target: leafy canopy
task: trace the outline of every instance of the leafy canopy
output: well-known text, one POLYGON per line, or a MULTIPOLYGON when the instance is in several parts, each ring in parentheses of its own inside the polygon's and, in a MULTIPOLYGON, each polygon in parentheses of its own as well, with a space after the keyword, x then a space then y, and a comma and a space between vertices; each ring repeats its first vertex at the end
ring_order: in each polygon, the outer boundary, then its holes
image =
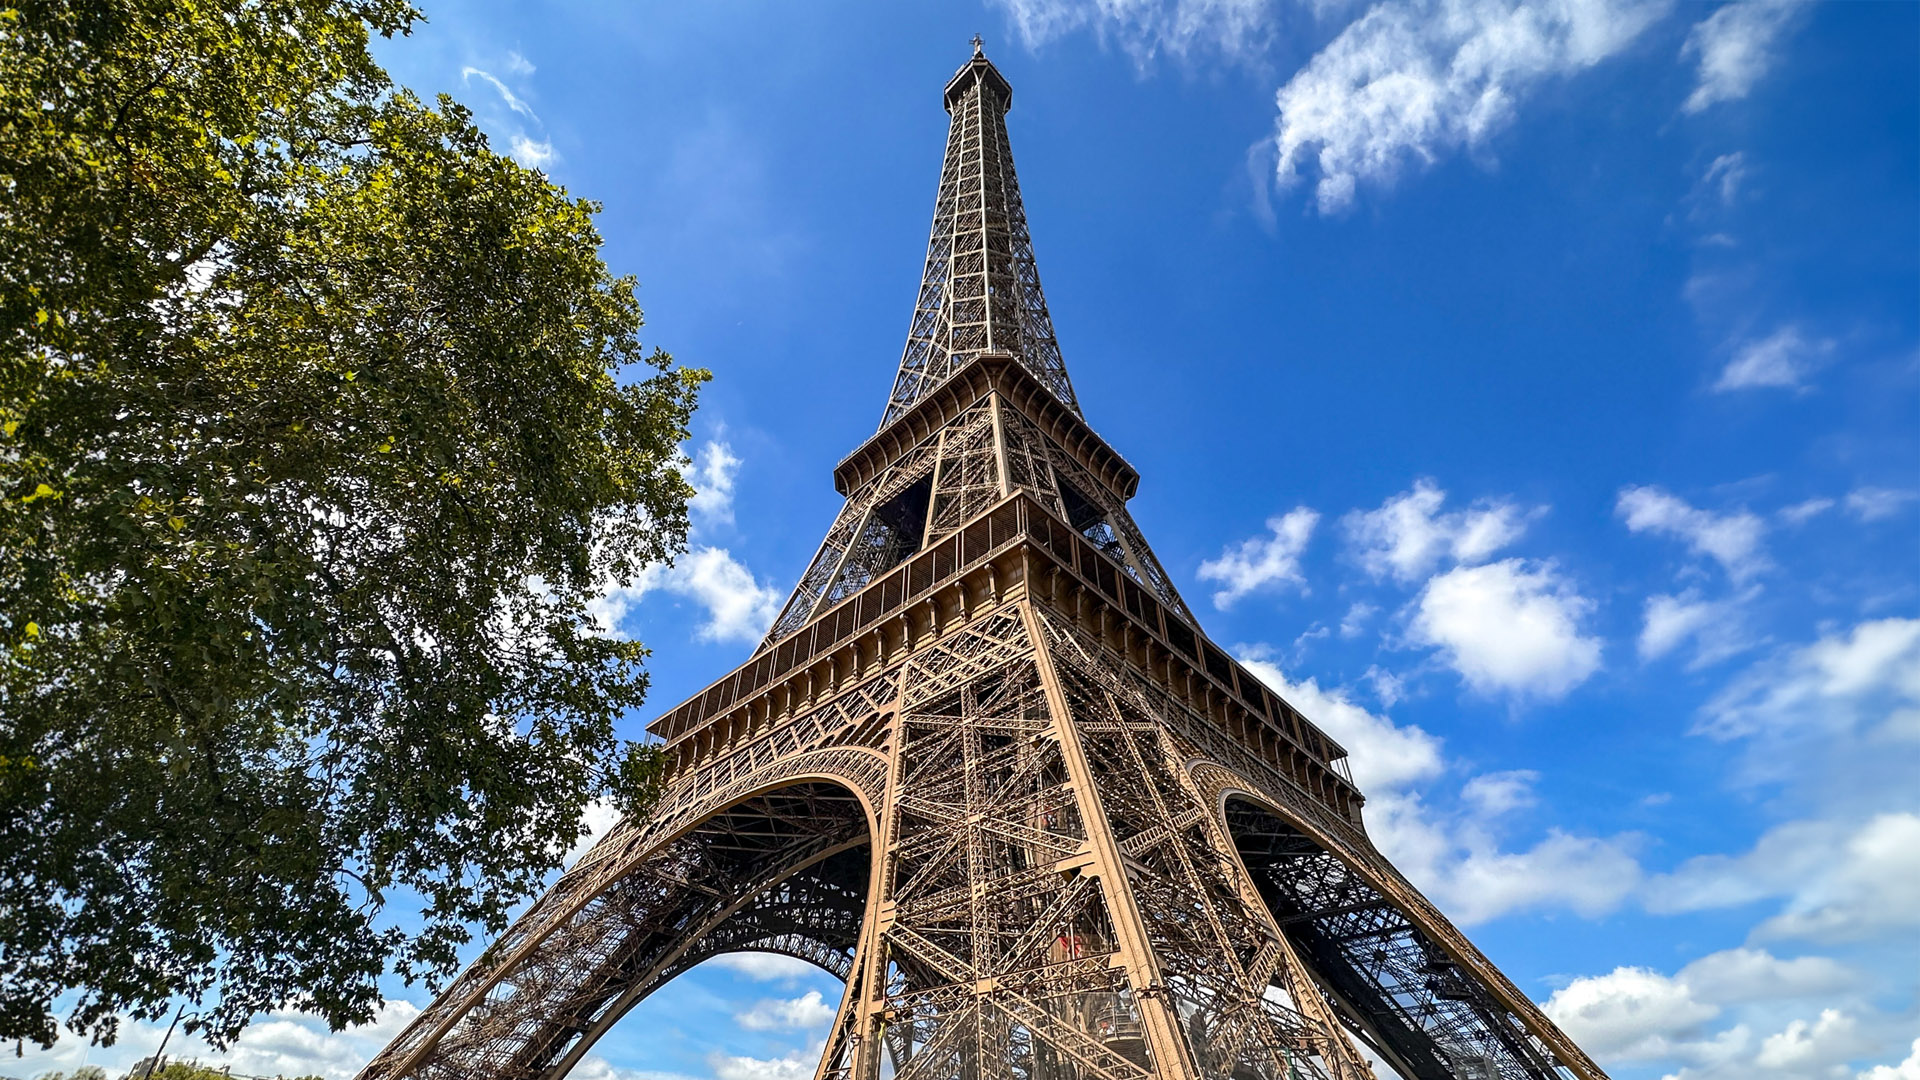
POLYGON ((418 14, 400 0, 48 0, 0 10, 0 1040, 54 1041, 58 998, 73 1028, 110 1041, 118 1015, 158 1018, 178 994, 203 1005, 190 1025, 221 1045, 262 1009, 297 1007, 341 1025, 372 1017, 380 973, 444 977, 472 922, 496 929, 574 842, 589 798, 644 798, 648 753, 616 746, 612 721, 646 690, 641 645, 599 634, 588 607, 598 588, 683 549, 689 491, 678 465, 701 373, 640 349, 634 283, 603 266, 590 204, 493 151, 460 106, 396 92, 367 52, 370 35, 404 33, 418 14))

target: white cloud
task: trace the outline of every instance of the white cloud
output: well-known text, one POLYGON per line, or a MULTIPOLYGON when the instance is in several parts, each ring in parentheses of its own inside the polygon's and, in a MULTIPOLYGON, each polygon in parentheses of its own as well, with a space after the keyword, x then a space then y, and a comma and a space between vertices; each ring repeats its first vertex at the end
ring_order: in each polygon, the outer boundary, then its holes
POLYGON ((572 866, 620 821, 621 815, 611 803, 604 800, 597 799, 588 803, 583 814, 581 823, 586 831, 576 842, 563 859, 563 865, 572 866))
POLYGON ((1349 751, 1351 769, 1358 787, 1372 794, 1395 788, 1438 774, 1442 770, 1441 741, 1417 726, 1394 724, 1390 719, 1371 713, 1354 703, 1340 690, 1323 690, 1312 677, 1294 684, 1276 665, 1257 653, 1240 657, 1243 664, 1273 690, 1349 751))
POLYGON ((1641 877, 1630 835, 1601 840, 1551 829, 1534 847, 1518 852, 1503 850, 1495 829, 1502 814, 1529 804, 1537 774, 1523 770, 1491 773, 1470 778, 1461 794, 1467 814, 1437 813, 1413 789, 1447 771, 1440 739, 1414 725, 1399 725, 1354 703, 1343 689, 1324 690, 1313 678, 1293 682, 1257 647, 1241 654, 1241 663, 1349 751, 1354 781, 1370 795, 1364 811, 1370 835, 1396 865, 1458 920, 1475 924, 1519 910, 1570 908, 1589 917, 1612 910, 1635 889, 1641 877))
POLYGON ((1662 1057, 1671 1052, 1672 1039, 1692 1033, 1722 1012, 1717 1005, 1697 1000, 1686 982, 1640 967, 1620 967, 1605 975, 1579 978, 1555 992, 1542 1008, 1576 1043, 1591 1054, 1610 1061, 1628 1061, 1662 1057))
POLYGON ((686 478, 697 494, 689 501, 689 510, 697 526, 731 525, 734 521, 733 504, 735 477, 742 463, 741 459, 734 455, 729 444, 718 440, 709 440, 686 462, 686 478))
POLYGON ((1820 941, 1861 940, 1888 929, 1920 927, 1920 816, 1908 813, 1889 813, 1875 817, 1848 839, 1835 866, 1817 878, 1802 882, 1784 910, 1756 928, 1755 935, 1762 938, 1793 938, 1820 941))
POLYGON ((764 1059, 720 1054, 712 1057, 709 1062, 716 1080, 811 1080, 818 1064, 818 1052, 796 1050, 783 1057, 775 1059, 764 1059))
POLYGON ((1682 50, 1682 57, 1698 57, 1698 84, 1683 106, 1688 113, 1696 113, 1718 102, 1743 99, 1774 62, 1773 47, 1781 33, 1787 28, 1800 5, 1794 0, 1743 0, 1720 7, 1713 15, 1694 26, 1682 50))
POLYGON ((1404 696, 1404 680, 1399 676, 1376 664, 1369 667, 1362 677, 1384 708, 1390 708, 1404 696))
POLYGON ((1682 539, 1695 554, 1712 557, 1735 582, 1744 581, 1770 565, 1761 547, 1766 525, 1760 517, 1744 510, 1720 516, 1694 507, 1657 486, 1626 487, 1619 493, 1616 509, 1631 532, 1650 532, 1682 539))
MULTIPOLYGON (((272 1012, 259 1015, 224 1054, 213 1051, 201 1038, 176 1030, 167 1043, 169 1059, 196 1060, 216 1068, 224 1066, 239 1074, 266 1076, 320 1075, 328 1080, 350 1080, 419 1013, 419 1008, 405 1001, 384 1001, 371 1023, 333 1032, 318 1018, 291 1012, 272 1012)), ((123 1019, 119 1041, 111 1048, 90 1047, 77 1037, 65 1038, 48 1051, 29 1050, 10 1068, 30 1076, 49 1069, 74 1070, 84 1054, 87 1063, 107 1069, 110 1076, 118 1075, 158 1045, 168 1025, 123 1019)))
POLYGON ((1339 627, 1339 633, 1342 638, 1349 639, 1360 636, 1364 631, 1365 625, 1379 610, 1377 606, 1364 602, 1355 602, 1343 617, 1339 627))
POLYGON ((1664 655, 1712 621, 1715 615, 1715 605, 1693 599, 1696 593, 1681 597, 1658 595, 1649 598, 1646 605, 1644 626, 1638 642, 1639 653, 1643 659, 1653 659, 1664 655))
POLYGON ((836 1014, 836 1006, 825 1001, 818 990, 810 990, 798 998, 761 1000, 745 1012, 735 1014, 736 1021, 747 1030, 763 1031, 818 1028, 830 1024, 836 1014))
POLYGON ((720 955, 705 963, 738 973, 756 981, 769 982, 788 982, 819 973, 820 969, 806 961, 782 954, 758 952, 740 952, 720 955))
POLYGON ((590 601, 587 607, 601 633, 624 637, 623 624, 650 592, 664 591, 691 599, 706 611, 706 618, 695 631, 695 638, 704 641, 732 641, 752 643, 762 636, 778 612, 783 595, 769 585, 763 584, 726 549, 703 545, 681 555, 672 566, 656 564, 641 568, 626 585, 603 581, 599 595, 590 601))
POLYGON ((1811 644, 1779 653, 1742 674, 1704 706, 1695 731, 1720 739, 1810 731, 1840 733, 1863 728, 1906 742, 1920 735, 1920 619, 1889 618, 1859 623, 1850 630, 1828 634, 1811 644))
MULTIPOLYGON (((527 168, 550 169, 560 157, 549 139, 535 135, 526 128, 541 129, 541 121, 529 103, 498 77, 479 67, 467 66, 462 68, 462 81, 470 85, 476 77, 490 85, 513 115, 492 114, 492 122, 487 126, 501 128, 506 137, 510 156, 527 168)), ((508 52, 505 70, 511 75, 524 77, 534 74, 535 67, 517 52, 508 52)), ((491 110, 481 110, 485 116, 491 110)))
POLYGON ((1458 149, 1479 150, 1512 121, 1520 101, 1541 81, 1581 71, 1621 51, 1668 9, 1665 0, 1388 0, 1371 8, 1308 62, 1278 91, 1278 177, 1283 186, 1300 182, 1309 170, 1317 173, 1316 202, 1323 214, 1341 211, 1353 202, 1359 184, 1389 186, 1409 164, 1427 165, 1458 149))
POLYGON ((1845 501, 1847 509, 1864 523, 1872 523, 1897 516, 1907 504, 1920 497, 1920 492, 1868 486, 1859 488, 1847 495, 1845 501))
POLYGON ((538 118, 530 106, 513 92, 504 82, 488 72, 477 67, 467 66, 462 69, 462 78, 464 82, 470 82, 473 77, 477 76, 494 87, 503 101, 512 111, 537 122, 538 118))
MULTIPOLYGON (((1229 60, 1244 61, 1260 56, 1273 39, 1275 5, 1266 0, 1047 0, 994 0, 1007 14, 1016 32, 1030 49, 1083 29, 1093 29, 1103 41, 1112 40, 1143 66, 1164 52, 1185 61, 1211 50, 1229 60)), ((1337 0, 1315 0, 1316 6, 1330 6, 1337 0)))
POLYGON ((655 1070, 638 1070, 615 1066, 603 1058, 590 1054, 585 1056, 567 1075, 570 1080, 695 1080, 682 1074, 655 1070))
POLYGON ((1654 660, 1666 655, 1690 639, 1695 643, 1694 655, 1688 666, 1692 668, 1705 667, 1750 648, 1752 642, 1746 631, 1742 614, 1742 605, 1757 595, 1757 588, 1737 597, 1715 601, 1703 600, 1698 590, 1690 589, 1679 595, 1657 595, 1649 597, 1645 604, 1643 628, 1638 640, 1639 655, 1644 660, 1654 660))
POLYGON ((1258 589, 1293 584, 1305 589, 1305 581, 1299 570, 1299 560, 1321 515, 1308 507, 1298 507, 1283 516, 1277 516, 1267 521, 1272 537, 1254 537, 1224 551, 1220 557, 1202 563, 1197 573, 1201 579, 1223 583, 1224 587, 1214 593, 1212 599, 1217 609, 1226 610, 1238 599, 1258 589))
POLYGON ((1777 514, 1781 519, 1793 525, 1799 525, 1834 508, 1836 504, 1835 499, 1824 497, 1816 497, 1781 509, 1777 514))
POLYGON ((1720 204, 1724 206, 1732 205, 1748 173, 1743 151, 1717 156, 1704 173, 1701 182, 1702 188, 1714 191, 1720 204))
MULTIPOLYGON (((777 614, 783 595, 758 579, 725 548, 702 544, 683 554, 672 566, 656 564, 641 568, 625 586, 603 581, 599 596, 589 603, 589 610, 603 633, 621 635, 621 625, 650 592, 663 591, 689 598, 704 608, 708 616, 695 632, 698 640, 753 642, 761 636, 777 614)), ((694 534, 732 522, 735 477, 742 462, 724 441, 710 440, 682 462, 683 473, 696 492, 688 504, 694 534)))
POLYGON ((530 168, 546 169, 556 162, 558 156, 549 140, 535 140, 524 134, 514 134, 510 141, 510 155, 521 164, 530 168))
POLYGON ((1762 949, 1742 947, 1713 953, 1687 964, 1676 976, 1705 999, 1720 1004, 1823 996, 1861 983, 1861 974, 1828 957, 1806 956, 1783 960, 1762 949))
POLYGON ((1369 831, 1384 854, 1461 924, 1476 924, 1518 911, 1569 908, 1586 917, 1597 917, 1615 909, 1637 886, 1641 878, 1633 837, 1596 838, 1553 829, 1526 851, 1504 851, 1486 822, 1476 819, 1452 821, 1437 817, 1417 795, 1390 792, 1370 798, 1364 810, 1369 831))
POLYGON ((1531 770, 1512 770, 1479 775, 1472 778, 1462 787, 1461 798, 1482 818, 1492 818, 1533 805, 1538 801, 1532 786, 1541 778, 1538 772, 1531 770))
POLYGON ((1781 909, 1754 929, 1756 939, 1801 939, 1825 942, 1866 940, 1887 931, 1920 926, 1920 814, 1898 812, 1880 814, 1857 826, 1831 821, 1793 821, 1768 830, 1745 855, 1699 855, 1647 884, 1647 907, 1659 914, 1740 906, 1766 899, 1784 899, 1781 909))
POLYGON ((1784 1030, 1765 1039, 1754 1063, 1763 1068, 1815 1075, 1816 1071, 1847 1060, 1868 1047, 1861 1043, 1858 1021, 1836 1009, 1824 1009, 1814 1022, 1796 1019, 1784 1030))
POLYGON ((1378 510, 1349 512, 1342 521, 1360 565, 1376 578, 1390 575, 1403 583, 1413 582, 1432 570, 1447 555, 1462 563, 1478 563, 1522 536, 1530 518, 1544 512, 1544 508, 1525 513, 1515 504, 1502 500, 1483 500, 1464 511, 1441 513, 1447 494, 1431 479, 1422 478, 1408 491, 1386 500, 1378 510))
POLYGON ((1834 343, 1827 339, 1808 339, 1797 326, 1787 325, 1764 338, 1746 342, 1738 347, 1713 387, 1719 392, 1762 387, 1799 388, 1813 371, 1824 363, 1834 349, 1834 343))
POLYGON ((696 600, 709 614, 695 635, 702 640, 752 642, 759 640, 777 614, 783 597, 778 591, 757 581, 750 571, 725 550, 708 546, 689 552, 673 567, 661 573, 661 587, 696 600))
MULTIPOLYGON (((1764 1001, 1822 998, 1860 983, 1859 974, 1829 958, 1813 956, 1782 960, 1763 950, 1736 948, 1701 957, 1670 977, 1642 967, 1620 967, 1605 975, 1579 978, 1554 993, 1542 1008, 1582 1047, 1603 1060, 1622 1062, 1677 1059, 1699 1064, 1730 1064, 1737 1059, 1767 1059, 1767 1046, 1775 1046, 1775 1058, 1787 1056, 1819 1026, 1796 1021, 1755 1049, 1747 1027, 1740 1024, 1709 1037, 1702 1033, 1707 1022, 1723 1016, 1727 1005, 1764 1001)), ((1837 1022, 1828 1020, 1828 1035, 1837 1022)))
POLYGON ((1897 1065, 1880 1065, 1858 1075, 1857 1080, 1920 1080, 1920 1038, 1916 1038, 1911 1045, 1911 1054, 1897 1065))
POLYGON ((1516 558, 1486 565, 1459 567, 1431 579, 1418 600, 1410 631, 1416 642, 1436 647, 1471 688, 1483 693, 1504 692, 1547 698, 1562 697, 1600 668, 1601 641, 1582 632, 1581 624, 1594 605, 1557 576, 1552 563, 1530 565, 1516 558))

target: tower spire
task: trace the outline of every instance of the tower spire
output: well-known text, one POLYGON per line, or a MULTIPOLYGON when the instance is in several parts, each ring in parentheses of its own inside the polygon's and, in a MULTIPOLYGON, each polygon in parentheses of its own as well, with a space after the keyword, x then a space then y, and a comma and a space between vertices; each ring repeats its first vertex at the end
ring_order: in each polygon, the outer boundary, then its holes
POLYGON ((950 117, 950 128, 922 280, 909 333, 881 427, 890 424, 967 363, 985 352, 1013 355, 1049 391, 1076 414, 1080 412, 1059 349, 1043 295, 1009 145, 1005 119, 1012 97, 1010 84, 984 54, 981 39, 975 35, 972 55, 945 87, 943 100, 950 117))

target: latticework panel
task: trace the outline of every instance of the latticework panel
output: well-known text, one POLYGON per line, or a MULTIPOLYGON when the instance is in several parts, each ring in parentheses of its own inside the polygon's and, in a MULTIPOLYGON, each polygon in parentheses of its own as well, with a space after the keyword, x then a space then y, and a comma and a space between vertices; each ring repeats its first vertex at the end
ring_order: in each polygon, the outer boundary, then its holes
POLYGON ((1160 976, 1173 1002, 1197 1075, 1242 1080, 1291 1080, 1315 1077, 1354 1080, 1372 1075, 1332 1018, 1334 1012, 1299 963, 1237 865, 1225 857, 1213 813, 1185 777, 1184 755, 1152 701, 1111 689, 1124 675, 1088 666, 1116 661, 1084 653, 1052 658, 1113 839, 1121 853, 1160 976))
POLYGON ((1247 801, 1229 803, 1229 830, 1261 893, 1300 950, 1341 997, 1371 1041, 1415 1075, 1460 1075, 1502 1080, 1546 1080, 1567 1075, 1556 1068, 1551 1051, 1526 1030, 1522 1022, 1495 999, 1489 988, 1356 872, 1270 812, 1247 801))
POLYGON ((1124 500, 1077 463, 1072 455, 1042 432, 1017 409, 1002 407, 1001 424, 1009 487, 1025 490, 1081 533, 1134 580, 1153 591, 1158 598, 1190 622, 1194 620, 1132 520, 1124 500))
MULTIPOLYGON (((1182 761, 1214 759, 1190 770, 1214 821, 1228 792, 1242 791, 1287 814, 1268 822, 1319 854, 1300 874, 1275 883, 1260 858, 1251 884, 1263 903, 1285 926, 1294 951, 1336 994, 1334 1006, 1370 1042, 1394 1054, 1393 1041, 1382 1035, 1400 1024, 1410 1045, 1429 1048, 1402 1058, 1402 1063, 1425 1062, 1408 1075, 1509 1080, 1573 1077, 1602 1078, 1606 1075, 1379 853, 1360 830, 1151 680, 1056 614, 1041 609, 1038 621, 1046 642, 1063 669, 1078 669, 1114 700, 1151 715, 1182 761), (1336 928, 1314 938, 1307 935, 1307 924, 1324 921, 1336 928), (1381 947, 1368 934, 1401 935, 1392 949, 1381 947), (1284 884, 1292 906, 1276 904, 1284 884), (1351 941, 1351 948, 1328 945, 1331 941, 1351 941)), ((1221 833, 1208 842, 1229 859, 1237 838, 1221 833)), ((1242 807, 1238 821, 1243 827, 1251 810, 1242 807)))
MULTIPOLYGON (((905 667, 896 730, 896 770, 885 831, 890 843, 880 882, 890 917, 878 936, 873 1008, 884 1023, 884 1049, 898 1078, 1116 1078, 1149 1076, 1148 1052, 1126 974, 1111 963, 1117 939, 1100 882, 1087 872, 1085 823, 1028 633, 1017 607, 995 611, 915 655, 905 667)), ((862 1058, 855 1017, 844 1017, 824 1075, 842 1077, 871 1075, 883 1046, 869 1042, 862 1058)))
POLYGON ((948 425, 943 432, 938 467, 934 477, 927 531, 928 543, 944 538, 997 502, 1002 493, 996 434, 995 403, 985 400, 948 425))

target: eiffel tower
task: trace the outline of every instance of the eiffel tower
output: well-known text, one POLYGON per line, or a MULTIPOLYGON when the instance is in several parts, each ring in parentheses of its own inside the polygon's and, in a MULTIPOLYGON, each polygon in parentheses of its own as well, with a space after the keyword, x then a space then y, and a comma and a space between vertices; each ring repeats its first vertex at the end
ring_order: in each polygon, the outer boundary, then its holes
POLYGON ((765 640, 747 662, 650 725, 671 759, 664 795, 650 814, 621 821, 364 1070, 363 1078, 561 1078, 633 1007, 681 973, 721 953, 764 950, 810 961, 846 984, 816 1075, 837 1080, 1185 1080, 1358 1080, 1382 1063, 1407 1080, 1605 1080, 1603 1074, 1369 842, 1343 749, 1205 636, 1127 513, 1140 476, 1081 416, 1042 293, 1004 125, 1012 89, 975 41, 973 55, 944 88, 949 133, 918 304, 880 428, 833 471, 846 504, 765 640))

